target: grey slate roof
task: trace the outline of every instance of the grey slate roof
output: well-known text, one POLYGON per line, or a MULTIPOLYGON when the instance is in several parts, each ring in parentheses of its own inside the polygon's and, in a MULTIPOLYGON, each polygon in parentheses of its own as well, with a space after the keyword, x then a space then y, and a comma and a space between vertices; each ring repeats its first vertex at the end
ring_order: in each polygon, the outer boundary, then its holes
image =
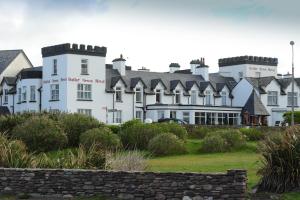
POLYGON ((12 86, 16 84, 16 82, 17 78, 15 77, 10 77, 6 76, 5 78, 4 76, 2 82, 6 82, 7 85, 12 86))
POLYGON ((243 112, 247 112, 246 111, 251 115, 256 115, 268 116, 270 115, 263 104, 260 99, 257 95, 255 91, 256 90, 252 90, 252 92, 249 97, 244 107, 243 108, 243 112))
POLYGON ((42 77, 42 66, 38 66, 40 67, 25 68, 20 71, 17 75, 18 78, 23 79, 41 79, 42 77))
POLYGON ((23 52, 22 50, 0 50, 0 75, 8 66, 19 54, 23 52))
MULTIPOLYGON (((165 95, 172 94, 174 90, 178 84, 182 84, 182 85, 185 90, 184 94, 188 96, 188 91, 192 88, 194 84, 198 87, 200 91, 199 96, 204 96, 203 92, 209 85, 212 87, 215 98, 220 96, 219 92, 226 86, 228 87, 231 92, 232 88, 238 83, 233 78, 229 77, 223 77, 217 73, 209 74, 209 81, 205 81, 201 75, 192 75, 189 69, 184 70, 180 70, 175 73, 166 73, 143 71, 135 71, 128 68, 126 70, 126 76, 121 76, 117 70, 113 69, 111 65, 106 65, 106 92, 113 92, 113 89, 112 89, 119 80, 123 81, 126 86, 131 86, 126 88, 126 92, 132 92, 132 87, 133 89, 140 80, 145 86, 145 92, 149 94, 154 94, 153 90, 160 82, 165 88, 165 95)), ((230 98, 234 97, 230 94, 230 98)))
POLYGON ((0 115, 6 115, 10 114, 10 112, 7 106, 0 106, 0 115))

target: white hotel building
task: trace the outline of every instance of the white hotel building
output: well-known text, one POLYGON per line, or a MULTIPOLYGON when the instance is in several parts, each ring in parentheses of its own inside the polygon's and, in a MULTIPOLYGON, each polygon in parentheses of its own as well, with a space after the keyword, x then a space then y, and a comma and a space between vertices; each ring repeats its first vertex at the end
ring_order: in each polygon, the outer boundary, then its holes
POLYGON ((300 79, 296 79, 294 95, 291 91, 291 77, 277 74, 278 59, 273 58, 247 56, 219 59, 219 73, 209 73, 209 66, 205 65, 204 58, 197 60, 192 60, 188 69, 181 69, 177 63, 170 63, 168 72, 163 73, 151 72, 147 69, 133 70, 126 65, 126 61, 122 56, 112 61, 112 64, 106 64, 106 58, 107 48, 89 45, 61 44, 42 48, 43 66, 33 67, 31 63, 22 50, 8 50, 0 51, 0 79, 1 83, 0 104, 0 114, 15 114, 25 112, 55 111, 70 112, 77 112, 93 116, 105 123, 121 123, 135 118, 143 120, 149 118, 155 121, 161 118, 174 118, 181 119, 191 124, 223 125, 262 124, 273 126, 283 120, 282 115, 291 108, 291 103, 294 96, 296 109, 299 105, 300 79))

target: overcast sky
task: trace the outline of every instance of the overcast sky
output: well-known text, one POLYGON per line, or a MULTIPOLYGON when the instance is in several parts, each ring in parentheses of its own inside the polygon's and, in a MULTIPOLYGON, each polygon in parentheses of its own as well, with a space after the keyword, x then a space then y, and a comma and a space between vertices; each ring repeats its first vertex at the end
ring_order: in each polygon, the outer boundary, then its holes
POLYGON ((277 57, 279 60, 278 73, 291 72, 291 48, 289 44, 290 40, 295 40, 295 66, 296 76, 300 76, 300 58, 300 23, 299 0, 166 0, 0 0, 0 49, 23 49, 35 66, 41 65, 42 61, 40 49, 45 46, 63 43, 74 43, 104 46, 108 47, 107 63, 111 63, 111 61, 122 53, 127 60, 127 64, 136 69, 143 66, 149 68, 153 71, 168 71, 168 65, 172 62, 178 62, 182 69, 189 67, 189 61, 205 56, 206 62, 210 67, 210 72, 218 72, 218 58, 246 55, 251 55, 269 57, 277 57))

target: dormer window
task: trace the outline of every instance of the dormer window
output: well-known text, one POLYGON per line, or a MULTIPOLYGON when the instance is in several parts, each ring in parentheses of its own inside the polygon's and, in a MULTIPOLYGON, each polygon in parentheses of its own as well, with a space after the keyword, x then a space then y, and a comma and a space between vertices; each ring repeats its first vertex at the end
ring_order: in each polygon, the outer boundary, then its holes
POLYGON ((175 104, 180 104, 181 102, 181 94, 179 90, 176 90, 175 93, 175 104))
POLYGON ((57 59, 54 59, 53 62, 53 68, 52 75, 57 75, 57 59))
POLYGON ((222 105, 225 106, 227 105, 227 93, 224 91, 222 92, 221 93, 222 105))
POLYGON ((122 94, 121 87, 116 87, 115 93, 116 95, 116 100, 117 102, 121 102, 122 100, 122 94))
POLYGON ((191 103, 192 105, 196 105, 197 103, 197 91, 196 90, 192 90, 191 93, 191 103))
POLYGON ((136 93, 136 103, 141 103, 142 101, 142 89, 140 88, 136 88, 135 95, 136 93))
POLYGON ((155 93, 156 99, 156 103, 161 103, 161 90, 159 89, 157 89, 155 93))
POLYGON ((81 62, 81 75, 88 75, 88 60, 86 59, 82 59, 81 62))
POLYGON ((4 104, 7 104, 8 102, 8 89, 5 89, 4 92, 4 104))
POLYGON ((205 92, 206 98, 206 105, 211 105, 212 103, 211 104, 212 98, 212 92, 211 91, 207 91, 205 92))

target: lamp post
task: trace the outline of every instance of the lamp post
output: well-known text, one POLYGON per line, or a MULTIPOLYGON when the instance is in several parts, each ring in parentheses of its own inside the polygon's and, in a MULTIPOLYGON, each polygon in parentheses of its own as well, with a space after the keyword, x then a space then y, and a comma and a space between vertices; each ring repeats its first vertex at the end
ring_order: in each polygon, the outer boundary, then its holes
POLYGON ((291 125, 294 126, 294 103, 295 105, 294 98, 295 100, 294 91, 294 43, 295 45, 294 41, 291 41, 290 44, 292 48, 292 106, 291 121, 291 125))

